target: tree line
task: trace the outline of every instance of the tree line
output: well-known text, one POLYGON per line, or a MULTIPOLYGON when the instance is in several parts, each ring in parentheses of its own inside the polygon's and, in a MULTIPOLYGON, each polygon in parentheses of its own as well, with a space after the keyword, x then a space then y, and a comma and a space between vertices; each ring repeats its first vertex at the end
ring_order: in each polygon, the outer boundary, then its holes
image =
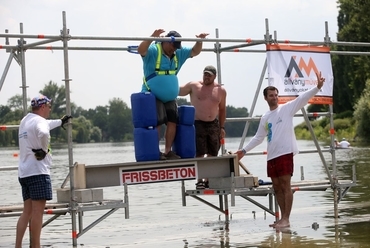
MULTIPOLYGON (((132 114, 131 110, 125 102, 119 98, 113 98, 104 106, 99 106, 86 110, 72 102, 71 105, 71 115, 73 116, 72 125, 72 141, 78 143, 101 142, 116 142, 133 141, 133 133, 132 114)), ((56 82, 49 81, 39 93, 45 95, 52 99, 52 106, 50 119, 56 119, 60 118, 65 114, 66 104, 65 85, 58 86, 56 82)), ((21 95, 16 95, 7 100, 7 106, 0 105, 0 125, 19 125, 20 121, 23 117, 23 99, 21 95)), ((6 131, 0 131, 0 146, 18 146, 18 130, 8 130, 6 131)), ((245 123, 239 122, 225 123, 225 129, 228 137, 240 137, 244 129, 245 123)), ((67 132, 61 128, 51 129, 51 142, 56 143, 62 143, 67 141, 67 132)), ((247 108, 236 108, 232 106, 227 106, 227 117, 245 117, 249 114, 247 108)), ((250 136, 256 131, 258 123, 251 123, 248 133, 250 136)), ((185 98, 177 98, 178 105, 191 105, 185 98)), ((162 138, 164 129, 162 127, 162 138)), ((26 102, 30 102, 29 98, 26 102)))

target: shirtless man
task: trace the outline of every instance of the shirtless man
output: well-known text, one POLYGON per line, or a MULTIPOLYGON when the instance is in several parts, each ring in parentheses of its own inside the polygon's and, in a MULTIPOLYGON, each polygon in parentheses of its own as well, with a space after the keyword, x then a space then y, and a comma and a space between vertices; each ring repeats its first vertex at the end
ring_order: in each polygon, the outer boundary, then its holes
MULTIPOLYGON (((196 140, 196 157, 213 156, 217 156, 220 148, 220 140, 225 137, 225 131, 224 127, 226 116, 226 90, 219 84, 215 80, 217 73, 215 66, 206 66, 203 71, 203 81, 192 81, 180 87, 179 96, 185 96, 189 94, 191 103, 195 108, 195 118, 196 140)), ((204 188, 207 186, 207 182, 201 179, 197 184, 198 188, 204 188)))

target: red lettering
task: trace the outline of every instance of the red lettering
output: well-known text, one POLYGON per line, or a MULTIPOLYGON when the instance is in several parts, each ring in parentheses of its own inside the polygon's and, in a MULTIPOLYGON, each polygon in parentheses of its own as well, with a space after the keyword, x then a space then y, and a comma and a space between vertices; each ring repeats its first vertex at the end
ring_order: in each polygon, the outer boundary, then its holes
POLYGON ((150 177, 149 176, 149 172, 148 171, 144 171, 143 173, 142 171, 142 180, 145 181, 149 181, 150 177))
POLYGON ((132 182, 140 182, 139 175, 140 174, 136 172, 132 172, 131 174, 131 178, 132 182))
POLYGON ((179 167, 162 169, 142 170, 127 172, 121 171, 122 175, 121 175, 123 183, 133 184, 137 183, 150 182, 177 180, 185 179, 196 178, 196 169, 193 165, 188 167, 179 167))
POLYGON ((189 167, 187 168, 188 172, 188 177, 196 177, 196 172, 195 167, 189 167))
POLYGON ((153 181, 159 180, 158 179, 157 171, 153 170, 154 171, 150 171, 150 179, 153 181))
POLYGON ((180 169, 176 168, 173 169, 173 170, 175 174, 175 178, 178 179, 179 177, 179 173, 180 169))
POLYGON ((185 168, 181 168, 180 173, 181 178, 186 178, 187 176, 187 170, 185 168))
POLYGON ((130 177, 130 173, 125 173, 123 174, 122 175, 123 183, 127 182, 131 182, 130 177), (125 180, 128 179, 127 181, 125 180))
POLYGON ((166 179, 173 179, 174 178, 173 175, 173 171, 171 169, 167 169, 166 172, 166 179))
POLYGON ((158 170, 159 180, 164 180, 166 176, 165 171, 163 170, 158 170))

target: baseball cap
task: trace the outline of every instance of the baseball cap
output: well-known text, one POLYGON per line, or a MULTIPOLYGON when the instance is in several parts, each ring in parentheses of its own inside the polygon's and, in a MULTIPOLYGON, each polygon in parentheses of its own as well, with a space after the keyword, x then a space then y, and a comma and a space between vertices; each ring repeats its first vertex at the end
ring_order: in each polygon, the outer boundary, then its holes
POLYGON ((31 106, 34 107, 39 107, 43 105, 44 104, 50 103, 51 101, 52 100, 47 97, 43 95, 38 95, 40 96, 34 97, 31 101, 31 106))
MULTIPOLYGON (((181 35, 176 31, 173 30, 169 32, 166 36, 167 37, 181 37, 181 35)), ((173 41, 175 42, 171 42, 173 43, 175 48, 180 49, 182 48, 181 43, 181 41, 173 41)))
POLYGON ((217 73, 217 71, 215 67, 211 65, 207 66, 204 68, 203 74, 204 73, 208 73, 212 75, 216 75, 217 73))

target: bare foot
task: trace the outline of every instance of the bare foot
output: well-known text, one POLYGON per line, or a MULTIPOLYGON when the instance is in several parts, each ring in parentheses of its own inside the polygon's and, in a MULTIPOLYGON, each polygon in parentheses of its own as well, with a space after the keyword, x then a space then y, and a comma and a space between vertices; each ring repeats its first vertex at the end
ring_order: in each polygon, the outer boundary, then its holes
POLYGON ((287 220, 280 220, 275 226, 275 228, 281 228, 290 227, 290 222, 287 220))
POLYGON ((280 221, 274 222, 274 223, 269 225, 269 227, 273 227, 273 228, 282 220, 278 220, 280 221))

